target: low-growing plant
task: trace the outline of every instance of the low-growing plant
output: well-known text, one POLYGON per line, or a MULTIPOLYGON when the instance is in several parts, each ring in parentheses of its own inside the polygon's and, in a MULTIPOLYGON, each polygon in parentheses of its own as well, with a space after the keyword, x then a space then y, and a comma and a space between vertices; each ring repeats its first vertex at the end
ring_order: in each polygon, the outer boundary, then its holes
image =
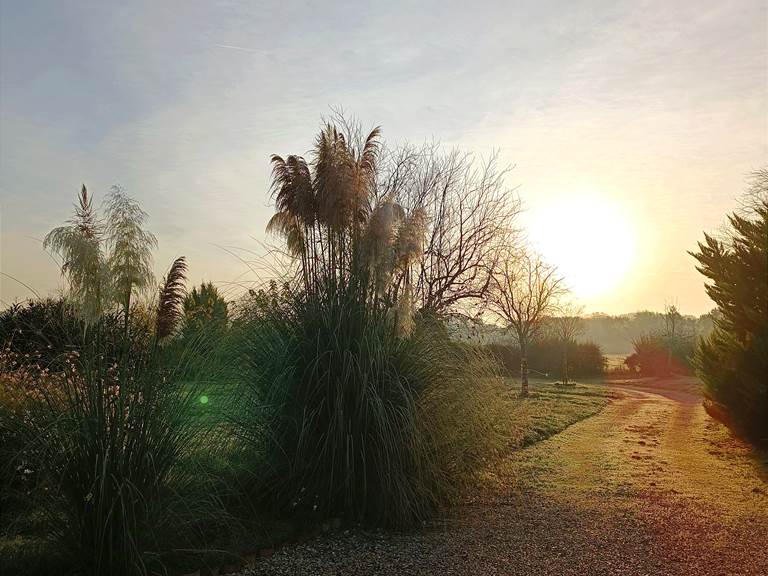
POLYGON ((30 409, 31 399, 24 398, 24 391, 35 385, 35 380, 41 376, 39 371, 26 368, 19 362, 19 356, 6 349, 0 352, 0 524, 3 528, 10 527, 25 511, 27 502, 37 487, 38 476, 29 464, 29 459, 24 448, 24 435, 17 423, 24 418, 26 411, 30 409))
MULTIPOLYGON (((0 347, 22 358, 33 359, 29 364, 36 363, 54 372, 64 367, 64 361, 69 353, 82 349, 95 333, 99 334, 100 348, 99 353, 115 361, 125 350, 124 328, 119 313, 108 312, 95 319, 91 319, 92 325, 89 329, 73 302, 63 298, 44 298, 15 304, 0 313, 0 347)), ((131 316, 128 341, 131 347, 130 354, 140 354, 149 337, 151 324, 144 322, 137 305, 131 316)))
POLYGON ((673 338, 661 335, 649 334, 641 336, 633 341, 634 352, 626 360, 628 366, 638 367, 641 375, 646 376, 667 376, 673 374, 686 374, 691 372, 691 363, 695 347, 692 339, 680 338, 673 338))
POLYGON ((60 509, 63 523, 50 526, 64 550, 70 551, 73 563, 89 574, 146 574, 157 546, 155 528, 171 491, 174 468, 181 458, 203 436, 191 410, 197 396, 184 358, 175 358, 171 364, 159 353, 127 354, 116 362, 99 353, 101 340, 95 333, 89 345, 66 356, 64 370, 53 373, 40 366, 19 365, 19 370, 37 370, 35 377, 27 379, 28 387, 10 390, 23 410, 10 413, 6 426, 22 435, 24 464, 47 484, 47 490, 36 494, 48 508, 60 509))

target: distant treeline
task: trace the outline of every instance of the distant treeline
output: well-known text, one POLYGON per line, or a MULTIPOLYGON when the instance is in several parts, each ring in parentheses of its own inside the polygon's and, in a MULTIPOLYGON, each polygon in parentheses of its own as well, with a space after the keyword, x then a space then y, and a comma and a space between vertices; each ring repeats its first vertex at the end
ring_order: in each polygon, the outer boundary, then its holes
MULTIPOLYGON (((629 355, 635 352, 634 343, 645 337, 663 335, 667 329, 664 312, 640 311, 638 312, 614 316, 600 313, 584 316, 581 321, 581 330, 576 336, 577 342, 597 344, 603 354, 613 355, 618 354, 629 355)), ((497 326, 464 321, 457 319, 451 323, 452 336, 458 340, 484 345, 489 344, 514 344, 513 334, 497 326)), ((699 317, 688 315, 678 317, 675 330, 678 337, 695 343, 698 338, 706 336, 712 331, 713 321, 711 314, 706 314, 699 317)))
MULTIPOLYGON (((615 316, 603 314, 594 314, 583 318, 584 331, 580 339, 598 344, 605 354, 630 354, 634 352, 633 343, 645 336, 661 334, 665 329, 665 314, 659 312, 642 311, 633 313, 615 316)), ((680 318, 678 329, 678 334, 694 340, 707 335, 712 331, 713 321, 710 313, 698 317, 687 315, 680 318)))

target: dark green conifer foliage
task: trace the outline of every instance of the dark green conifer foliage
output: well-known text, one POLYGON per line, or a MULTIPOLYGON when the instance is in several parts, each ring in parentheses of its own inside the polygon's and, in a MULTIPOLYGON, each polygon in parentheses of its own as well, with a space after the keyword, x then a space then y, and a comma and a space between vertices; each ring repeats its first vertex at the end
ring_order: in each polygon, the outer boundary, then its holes
POLYGON ((228 304, 220 294, 216 286, 209 282, 204 282, 198 287, 194 287, 186 296, 183 303, 185 330, 189 333, 198 333, 207 328, 213 330, 226 328, 228 318, 228 304))
POLYGON ((754 182, 744 209, 729 216, 729 230, 722 240, 705 233, 704 241, 699 243, 699 251, 692 254, 700 264, 696 268, 708 278, 707 293, 717 305, 718 312, 713 333, 702 342, 695 356, 697 370, 705 386, 705 393, 709 399, 726 406, 735 429, 754 441, 768 441, 768 168, 755 173, 754 182))

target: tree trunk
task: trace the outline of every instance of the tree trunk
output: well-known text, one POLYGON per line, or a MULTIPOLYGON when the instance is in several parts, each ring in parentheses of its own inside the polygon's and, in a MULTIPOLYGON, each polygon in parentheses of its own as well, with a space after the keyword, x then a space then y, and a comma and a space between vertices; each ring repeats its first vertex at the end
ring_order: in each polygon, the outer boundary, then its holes
POLYGON ((563 383, 567 385, 569 381, 568 374, 568 353, 567 348, 568 346, 567 341, 564 345, 563 354, 563 383))
POLYGON ((667 375, 670 375, 672 372, 672 353, 671 348, 672 344, 671 340, 670 340, 667 345, 668 349, 667 350, 667 375))
POLYGON ((522 342, 521 343, 521 396, 528 396, 529 391, 528 380, 528 371, 527 348, 527 344, 522 342))

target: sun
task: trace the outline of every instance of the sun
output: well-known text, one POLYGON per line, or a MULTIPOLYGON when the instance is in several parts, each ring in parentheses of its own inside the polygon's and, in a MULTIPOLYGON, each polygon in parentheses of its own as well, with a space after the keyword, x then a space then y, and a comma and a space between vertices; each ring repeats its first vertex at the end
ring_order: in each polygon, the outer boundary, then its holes
POLYGON ((620 206, 609 198, 594 194, 579 193, 560 196, 531 211, 530 238, 534 246, 548 262, 556 266, 576 298, 592 299, 613 290, 628 273, 634 260, 635 241, 630 220, 620 206))

